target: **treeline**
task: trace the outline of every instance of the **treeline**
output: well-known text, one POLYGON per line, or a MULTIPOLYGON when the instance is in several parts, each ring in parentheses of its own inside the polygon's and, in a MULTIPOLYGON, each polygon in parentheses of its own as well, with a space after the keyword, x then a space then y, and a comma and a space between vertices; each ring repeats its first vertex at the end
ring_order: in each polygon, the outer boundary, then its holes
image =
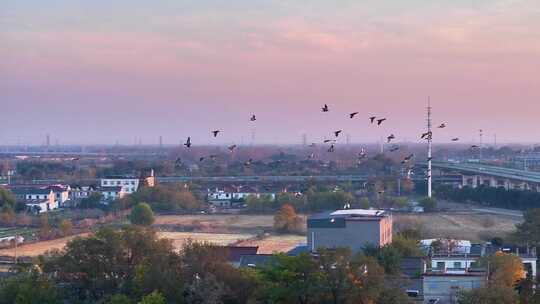
POLYGON ((277 194, 275 199, 268 195, 262 195, 261 197, 249 196, 246 200, 247 210, 251 212, 261 213, 268 212, 272 212, 278 210, 283 204, 289 204, 293 206, 295 210, 302 213, 313 212, 324 210, 339 209, 343 208, 343 205, 347 203, 352 203, 355 199, 351 193, 340 190, 334 191, 322 191, 319 189, 312 187, 309 190, 302 194, 291 193, 287 192, 277 194))
POLYGON ((449 186, 441 185, 435 189, 437 198, 451 200, 460 203, 470 203, 470 202, 487 206, 507 209, 524 210, 540 207, 540 193, 534 191, 518 190, 507 190, 503 188, 498 188, 483 186, 483 185, 476 188, 466 187, 459 189, 449 186))
POLYGON ((225 247, 190 242, 186 243, 180 252, 175 250, 170 240, 158 238, 152 230, 134 226, 130 226, 117 230, 102 228, 93 237, 77 238, 68 243, 64 250, 52 252, 40 257, 38 268, 31 267, 14 276, 0 281, 0 303, 205 303, 380 303, 411 303, 399 286, 400 282, 397 276, 386 275, 384 266, 379 263, 377 257, 360 254, 354 255, 347 249, 321 250, 317 258, 304 254, 296 257, 274 255, 267 267, 243 269, 234 268, 226 259, 228 253, 225 247), (150 297, 158 302, 147 302, 150 297))

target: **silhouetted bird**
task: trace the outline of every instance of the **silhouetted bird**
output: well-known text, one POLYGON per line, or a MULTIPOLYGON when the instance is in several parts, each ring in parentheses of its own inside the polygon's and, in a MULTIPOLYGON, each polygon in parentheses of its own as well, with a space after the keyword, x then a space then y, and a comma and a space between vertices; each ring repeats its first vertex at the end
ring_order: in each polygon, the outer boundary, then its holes
POLYGON ((455 142, 459 141, 459 138, 453 138, 452 141, 455 142))
POLYGON ((414 156, 414 154, 411 154, 406 157, 405 156, 405 160, 411 160, 414 156))
POLYGON ((335 151, 335 147, 333 143, 329 148, 328 151, 329 152, 334 152, 335 151))
POLYGON ((251 158, 249 159, 245 162, 244 161, 244 166, 248 167, 251 166, 252 162, 252 159, 251 158))
POLYGON ((212 131, 214 137, 218 137, 216 136, 222 131, 218 130, 213 130, 215 131, 212 131))
POLYGON ((343 130, 336 130, 338 131, 334 131, 335 138, 336 137, 338 137, 342 131, 343 130))
POLYGON ((315 158, 315 154, 314 153, 310 153, 312 154, 308 155, 308 159, 314 159, 315 158))
POLYGON ((381 125, 381 124, 388 119, 385 118, 381 118, 383 119, 378 119, 377 121, 377 125, 381 125))
POLYGON ((336 140, 332 139, 326 139, 322 142, 327 143, 332 142, 336 142, 336 140))
POLYGON ((256 121, 256 116, 257 115, 253 114, 250 119, 250 121, 256 121))
POLYGON ((356 116, 358 113, 359 115, 359 112, 352 112, 354 113, 350 113, 349 116, 351 119, 355 117, 353 116, 356 116))
POLYGON ((205 157, 200 157, 199 160, 200 162, 204 161, 205 157))
POLYGON ((373 116, 369 118, 372 124, 373 124, 376 118, 376 116, 373 116))
POLYGON ((229 145, 228 149, 230 152, 234 152, 235 148, 236 150, 237 145, 234 144, 230 146, 229 145))
POLYGON ((401 148, 398 146, 394 146, 396 147, 393 147, 388 151, 393 152, 397 151, 401 148))
POLYGON ((316 144, 315 143, 312 143, 308 146, 312 148, 316 147, 316 144))
POLYGON ((178 157, 175 161, 175 166, 178 167, 182 166, 182 161, 180 157, 178 157))
POLYGON ((432 132, 428 131, 429 132, 424 133, 421 135, 421 139, 431 139, 432 132))
POLYGON ((191 143, 191 137, 188 137, 185 143, 184 142, 184 146, 187 146, 185 147, 190 148, 192 144, 191 143))
POLYGON ((209 156, 211 160, 215 161, 217 157, 217 155, 211 155, 209 156))
POLYGON ((477 145, 473 145, 469 148, 472 149, 476 149, 481 148, 477 145))
POLYGON ((322 112, 329 112, 329 108, 327 104, 324 104, 323 108, 322 106, 322 112))
POLYGON ((391 135, 387 137, 387 142, 390 143, 394 138, 395 140, 395 135, 393 134, 391 134, 391 135))
POLYGON ((433 160, 433 157, 428 157, 427 160, 428 162, 433 160))
POLYGON ((359 160, 363 159, 367 157, 367 155, 366 151, 362 148, 358 155, 359 160))
POLYGON ((446 123, 441 123, 443 124, 440 124, 438 128, 442 128, 441 129, 446 127, 446 123))

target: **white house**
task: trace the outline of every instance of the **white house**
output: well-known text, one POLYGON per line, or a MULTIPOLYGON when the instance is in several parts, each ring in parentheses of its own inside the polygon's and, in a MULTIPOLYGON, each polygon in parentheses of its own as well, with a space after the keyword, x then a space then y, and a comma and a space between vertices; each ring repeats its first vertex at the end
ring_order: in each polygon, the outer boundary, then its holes
POLYGON ((52 189, 48 188, 25 186, 16 186, 9 189, 16 196, 17 201, 25 203, 30 211, 34 212, 39 213, 47 212, 58 208, 59 206, 55 193, 52 189))
POLYGON ((207 189, 207 197, 208 201, 214 205, 225 207, 230 207, 233 202, 242 202, 250 196, 253 196, 259 198, 266 195, 270 197, 273 201, 277 195, 274 193, 261 193, 256 189, 251 187, 243 186, 237 187, 230 187, 222 189, 217 188, 213 190, 207 189))
POLYGON ((123 198, 127 193, 124 190, 125 188, 121 186, 110 186, 106 187, 102 187, 101 186, 100 191, 102 195, 102 198, 104 202, 114 201, 114 200, 123 198))
POLYGON ((110 177, 101 178, 100 183, 101 188, 110 187, 122 187, 124 193, 131 194, 137 191, 140 183, 140 179, 132 176, 108 176, 110 177))

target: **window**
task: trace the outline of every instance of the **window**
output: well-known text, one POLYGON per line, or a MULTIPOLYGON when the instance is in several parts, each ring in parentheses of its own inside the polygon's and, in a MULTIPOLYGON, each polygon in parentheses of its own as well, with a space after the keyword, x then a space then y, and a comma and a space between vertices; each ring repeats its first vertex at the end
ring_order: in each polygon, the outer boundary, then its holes
POLYGON ((458 268, 462 268, 462 263, 460 262, 454 262, 453 264, 453 268, 460 269, 458 268))
POLYGON ((103 181, 103 185, 108 185, 108 181, 103 181))
POLYGON ((435 268, 440 269, 445 269, 445 262, 437 262, 437 267, 435 268))

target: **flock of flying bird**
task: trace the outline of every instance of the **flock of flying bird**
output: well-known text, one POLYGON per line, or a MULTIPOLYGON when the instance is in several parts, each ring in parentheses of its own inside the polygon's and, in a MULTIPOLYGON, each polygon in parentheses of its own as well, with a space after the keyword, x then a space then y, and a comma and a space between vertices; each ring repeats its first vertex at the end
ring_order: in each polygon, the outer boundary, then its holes
MULTIPOLYGON (((330 145, 326 152, 330 153, 335 152, 335 144, 337 143, 337 139, 344 130, 337 130, 333 132, 335 139, 326 139, 322 142, 330 145)), ((383 117, 371 116, 369 119, 370 123, 377 126, 381 126, 388 119, 383 117)), ((428 131, 421 134, 420 139, 423 140, 432 140, 433 133, 432 131, 428 131)), ((367 156, 366 150, 362 148, 358 155, 358 164, 360 164, 367 156)), ((199 157, 199 162, 202 162, 206 159, 215 160, 219 155, 212 154, 207 157, 203 156, 199 157)), ((409 154, 400 162, 403 164, 407 164, 414 158, 414 154, 409 154)), ((183 145, 188 149, 192 147, 191 137, 188 137, 186 141, 183 145)), ((216 138, 223 131, 218 129, 210 131, 214 138, 216 138)), ((387 143, 390 144, 397 137, 393 134, 386 137, 387 143)), ((320 109, 324 113, 329 112, 331 108, 326 104, 320 109)), ((389 149, 389 152, 397 152, 400 148, 397 144, 389 149)), ((233 153, 237 147, 234 143, 233 145, 228 146, 229 153, 233 153)), ((353 112, 348 115, 350 119, 354 119, 360 112, 353 112)), ((250 157, 243 165, 247 167, 252 164, 253 161, 250 157)), ((257 121, 257 116, 253 113, 249 120, 253 122, 257 121)), ((441 123, 438 127, 439 129, 443 129, 447 127, 447 123, 441 123)), ((181 166, 182 160, 178 157, 176 161, 176 166, 181 166)), ((308 157, 308 159, 314 159, 316 154, 311 153, 308 157)), ((460 139, 456 137, 451 139, 452 142, 456 142, 460 139)), ((308 146, 313 148, 317 145, 313 143, 308 146)), ((479 148, 478 146, 474 145, 470 147, 473 149, 479 148)), ((432 160, 430 157, 428 161, 432 160)))

